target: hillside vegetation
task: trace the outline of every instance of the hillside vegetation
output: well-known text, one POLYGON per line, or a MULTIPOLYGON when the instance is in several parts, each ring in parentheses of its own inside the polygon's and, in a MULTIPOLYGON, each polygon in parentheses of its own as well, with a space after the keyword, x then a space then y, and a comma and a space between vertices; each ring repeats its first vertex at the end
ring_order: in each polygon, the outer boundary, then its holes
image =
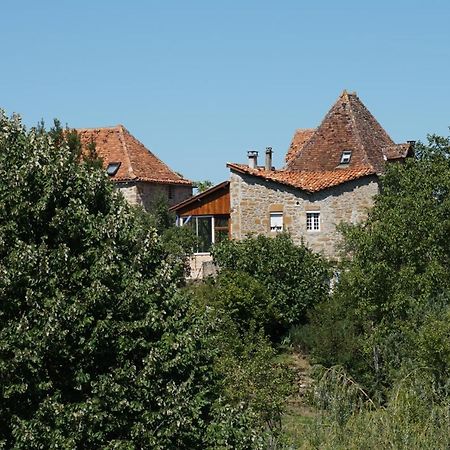
POLYGON ((295 246, 287 233, 274 238, 251 237, 241 242, 223 242, 212 249, 219 275, 196 284, 185 284, 186 261, 196 239, 187 229, 174 228, 168 210, 160 203, 152 216, 128 205, 108 180, 92 148, 90 154, 82 156, 77 135, 56 125, 48 132, 41 126, 26 131, 19 118, 0 114, 0 413, 0 448, 31 449, 348 449, 448 449, 450 445, 450 141, 433 135, 427 145, 418 144, 414 160, 389 166, 374 206, 365 224, 342 227, 344 242, 341 263, 333 265, 303 246, 295 246))

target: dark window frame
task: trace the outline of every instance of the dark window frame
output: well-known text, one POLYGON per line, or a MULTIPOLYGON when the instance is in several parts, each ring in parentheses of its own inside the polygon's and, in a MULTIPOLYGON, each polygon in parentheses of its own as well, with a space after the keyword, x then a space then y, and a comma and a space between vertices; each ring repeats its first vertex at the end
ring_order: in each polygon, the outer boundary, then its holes
POLYGON ((109 162, 107 167, 106 170, 106 171, 109 176, 113 176, 116 175, 121 165, 121 162, 109 162))

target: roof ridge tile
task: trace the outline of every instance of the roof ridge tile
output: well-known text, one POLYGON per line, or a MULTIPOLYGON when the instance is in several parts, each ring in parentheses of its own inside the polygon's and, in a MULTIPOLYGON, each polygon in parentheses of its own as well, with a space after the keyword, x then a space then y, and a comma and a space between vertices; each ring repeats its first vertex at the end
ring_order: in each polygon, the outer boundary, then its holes
POLYGON ((130 154, 129 156, 128 148, 125 142, 124 134, 123 130, 123 126, 119 125, 118 127, 119 135, 119 139, 122 145, 123 149, 123 153, 127 160, 128 172, 131 177, 131 178, 135 178, 134 173, 133 167, 131 163, 130 154))

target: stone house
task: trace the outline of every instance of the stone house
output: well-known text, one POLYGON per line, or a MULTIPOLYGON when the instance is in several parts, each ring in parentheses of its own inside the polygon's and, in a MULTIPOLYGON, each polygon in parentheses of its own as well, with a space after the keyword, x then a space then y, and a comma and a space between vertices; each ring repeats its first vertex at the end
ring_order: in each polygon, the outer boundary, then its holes
POLYGON ((288 231, 296 243, 303 242, 313 250, 331 258, 338 257, 338 244, 340 237, 335 227, 340 223, 356 223, 365 219, 375 196, 379 191, 379 178, 388 163, 395 161, 400 162, 413 153, 413 141, 396 145, 355 94, 344 91, 316 129, 301 129, 296 131, 285 159, 286 163, 284 169, 276 170, 272 167, 272 152, 270 148, 266 149, 266 159, 264 167, 257 166, 257 152, 249 152, 249 164, 227 163, 231 172, 230 183, 230 217, 231 221, 230 236, 234 239, 242 239, 251 234, 273 235, 282 231, 288 231))
POLYGON ((169 206, 176 204, 192 196, 192 182, 184 178, 172 170, 162 161, 133 136, 129 132, 122 124, 118 126, 86 129, 77 129, 83 148, 87 148, 91 142, 95 143, 95 149, 98 156, 102 159, 104 167, 113 182, 131 204, 140 205, 147 211, 151 211, 155 200, 162 199, 166 200, 169 206))

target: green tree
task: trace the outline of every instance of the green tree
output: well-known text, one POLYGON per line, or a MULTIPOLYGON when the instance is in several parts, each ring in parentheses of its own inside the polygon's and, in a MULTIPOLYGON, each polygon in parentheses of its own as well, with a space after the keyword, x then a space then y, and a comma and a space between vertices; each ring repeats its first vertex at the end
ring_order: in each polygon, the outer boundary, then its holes
POLYGON ((184 269, 184 276, 188 275, 190 271, 189 257, 192 255, 197 243, 197 238, 191 227, 180 227, 175 225, 175 214, 170 211, 167 201, 163 196, 158 196, 153 203, 151 212, 146 211, 140 207, 136 207, 136 212, 144 227, 156 229, 157 233, 160 238, 165 250, 168 254, 171 262, 184 269))
POLYGON ((199 311, 208 316, 211 327, 211 342, 216 351, 213 367, 213 371, 218 381, 221 400, 217 403, 220 420, 216 420, 209 428, 212 438, 220 448, 252 448, 251 442, 271 449, 270 443, 279 440, 281 429, 281 418, 288 394, 292 391, 292 375, 286 364, 276 360, 277 354, 269 339, 264 333, 261 320, 265 319, 263 308, 265 302, 260 297, 268 295, 255 280, 240 272, 223 272, 216 278, 217 284, 210 279, 202 283, 189 286, 189 290, 199 311), (259 309, 259 313, 254 311, 252 316, 248 316, 253 306, 259 309))
POLYGON ((194 182, 194 185, 197 190, 197 193, 200 193, 205 191, 213 186, 213 183, 209 180, 201 180, 203 181, 198 181, 194 182))
MULTIPOLYGON (((17 115, 10 119, 0 112, 0 390, 0 447, 23 449, 80 448, 205 448, 213 439, 215 426, 220 428, 222 436, 234 431, 222 423, 227 405, 223 406, 211 366, 216 351, 209 343, 209 325, 200 314, 193 315, 187 298, 180 294, 178 287, 183 283, 181 265, 167 254, 154 229, 147 227, 135 208, 131 208, 95 164, 81 161, 76 136, 65 134, 56 129, 48 133, 41 128, 26 130, 17 115)), ((235 420, 243 423, 243 435, 248 436, 249 425, 239 411, 233 411, 235 420)))
POLYGON ((418 144, 418 158, 407 161, 403 164, 391 164, 382 180, 382 188, 366 223, 343 227, 347 253, 350 257, 342 268, 340 280, 331 304, 321 304, 312 315, 313 352, 317 360, 326 364, 342 364, 361 381, 373 390, 388 388, 406 371, 418 364, 430 366, 438 384, 442 387, 450 380, 450 355, 447 343, 450 336, 450 329, 441 318, 448 316, 450 305, 450 158, 450 139, 431 136, 427 145, 418 144), (331 333, 337 336, 346 334, 346 340, 333 339, 333 345, 319 345, 331 333))
POLYGON ((244 321, 255 320, 273 337, 278 337, 288 330, 292 325, 300 323, 306 319, 306 311, 326 297, 329 289, 328 268, 323 258, 309 250, 304 246, 295 246, 288 234, 282 234, 272 238, 263 236, 251 237, 241 241, 225 241, 214 247, 212 253, 215 261, 222 270, 227 271, 223 279, 219 278, 216 283, 219 289, 219 299, 232 307, 233 301, 231 297, 233 290, 241 291, 244 295, 235 295, 236 320, 244 321), (245 295, 245 291, 253 293, 245 295))

